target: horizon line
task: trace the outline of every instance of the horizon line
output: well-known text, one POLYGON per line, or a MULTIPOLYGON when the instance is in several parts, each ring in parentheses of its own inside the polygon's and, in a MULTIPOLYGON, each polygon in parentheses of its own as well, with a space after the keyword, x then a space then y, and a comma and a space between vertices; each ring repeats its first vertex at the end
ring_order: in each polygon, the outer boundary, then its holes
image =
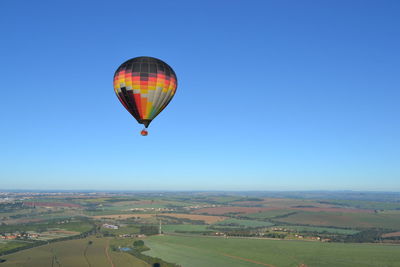
POLYGON ((253 192, 251 193, 276 192, 313 192, 315 193, 320 192, 342 192, 379 193, 400 193, 400 191, 386 190, 365 190, 343 189, 331 189, 333 190, 325 189, 316 189, 308 190, 304 189, 298 190, 280 190, 276 189, 268 190, 245 190, 225 189, 205 190, 197 189, 199 190, 191 189, 177 189, 179 190, 157 189, 152 190, 146 189, 129 190, 117 189, 110 190, 102 189, 0 189, 0 192, 53 192, 81 192, 79 193, 96 192, 109 193, 113 192, 140 193, 147 193, 178 192, 211 192, 215 193, 222 192, 220 193, 231 192, 253 192))

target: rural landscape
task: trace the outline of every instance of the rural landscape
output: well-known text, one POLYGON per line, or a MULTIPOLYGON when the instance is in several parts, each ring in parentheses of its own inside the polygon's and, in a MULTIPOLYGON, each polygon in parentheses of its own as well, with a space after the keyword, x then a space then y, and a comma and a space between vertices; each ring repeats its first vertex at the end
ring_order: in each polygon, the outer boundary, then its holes
POLYGON ((284 192, 69 192, 42 192, 2 191, 0 199, 0 266, 50 267, 73 266, 97 266, 101 267, 148 266, 158 263, 162 266, 179 267, 222 266, 317 267, 340 266, 356 267, 374 266, 389 267, 400 266, 400 193, 336 191, 284 192))

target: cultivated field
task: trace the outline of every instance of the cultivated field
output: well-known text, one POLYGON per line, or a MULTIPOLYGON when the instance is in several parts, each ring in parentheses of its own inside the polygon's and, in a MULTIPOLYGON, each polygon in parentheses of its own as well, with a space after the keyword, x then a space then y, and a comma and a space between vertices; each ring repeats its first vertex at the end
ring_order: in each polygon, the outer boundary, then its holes
POLYGON ((251 239, 208 237, 158 236, 154 236, 146 239, 146 245, 152 249, 144 254, 162 258, 167 261, 174 262, 186 267, 219 267, 223 266, 236 267, 255 267, 259 266, 280 267, 295 267, 299 266, 316 267, 375 267, 379 266, 392 267, 400 267, 400 246, 394 245, 366 244, 347 244, 312 242, 251 239))
POLYGON ((199 214, 222 215, 231 213, 252 214, 273 212, 277 211, 278 212, 283 210, 289 212, 298 211, 321 212, 331 212, 354 213, 373 213, 373 210, 363 209, 346 208, 328 207, 295 207, 297 206, 291 207, 284 207, 284 209, 281 207, 235 207, 231 206, 229 207, 225 207, 205 208, 196 210, 195 213, 199 214))
MULTIPOLYGON (((196 214, 187 214, 167 213, 161 213, 160 216, 167 216, 171 217, 188 219, 193 220, 199 220, 203 221, 208 224, 210 224, 221 221, 222 221, 228 218, 227 217, 219 216, 198 215, 196 214)), ((98 219, 108 218, 111 219, 119 219, 136 218, 134 217, 143 218, 152 218, 157 216, 157 214, 116 214, 112 215, 105 215, 93 216, 93 218, 98 219)))
POLYGON ((11 241, 1 240, 0 243, 0 254, 6 251, 17 248, 26 246, 26 245, 30 244, 30 242, 16 241, 11 241))
POLYGON ((93 237, 91 238, 59 242, 18 252, 13 254, 1 257, 7 261, 1 264, 0 267, 58 267, 62 266, 69 267, 125 267, 131 266, 146 267, 149 265, 138 259, 126 253, 116 252, 110 251, 108 246, 109 240, 105 238, 97 238, 93 237), (89 245, 89 241, 94 242, 89 245))
POLYGON ((369 228, 372 227, 386 228, 389 229, 400 230, 400 214, 388 214, 352 213, 343 214, 341 213, 315 212, 299 212, 288 217, 276 219, 278 221, 289 223, 310 225, 323 226, 351 227, 369 228))

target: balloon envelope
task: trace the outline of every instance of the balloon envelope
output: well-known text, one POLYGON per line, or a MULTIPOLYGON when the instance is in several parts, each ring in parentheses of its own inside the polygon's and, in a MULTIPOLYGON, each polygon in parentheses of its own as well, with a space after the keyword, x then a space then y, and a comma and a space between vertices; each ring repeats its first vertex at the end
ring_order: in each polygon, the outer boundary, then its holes
POLYGON ((158 59, 150 57, 136 57, 125 62, 117 69, 114 75, 114 89, 117 96, 122 104, 132 115, 139 123, 144 124, 146 128, 156 116, 168 105, 175 93, 177 88, 177 78, 175 73, 169 65, 158 59))

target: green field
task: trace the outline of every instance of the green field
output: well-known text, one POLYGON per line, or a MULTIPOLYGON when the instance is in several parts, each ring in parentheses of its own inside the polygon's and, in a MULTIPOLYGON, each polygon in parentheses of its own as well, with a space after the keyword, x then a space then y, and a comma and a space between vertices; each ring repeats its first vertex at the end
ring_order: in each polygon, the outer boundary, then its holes
POLYGON ((390 214, 395 214, 400 215, 400 210, 385 210, 383 211, 379 211, 379 213, 390 214))
POLYGON ((116 252, 110 251, 108 248, 109 240, 105 238, 93 238, 86 239, 72 240, 59 242, 22 251, 2 257, 7 262, 1 263, 0 267, 50 267, 61 266, 86 267, 90 266, 101 267, 108 267, 112 266, 112 262, 116 267, 126 267, 130 266, 147 267, 150 265, 126 253, 116 252), (93 242, 91 245, 88 244, 89 240, 93 242), (110 258, 106 257, 108 252, 110 258))
POLYGON ((268 222, 252 220, 248 220, 231 218, 214 224, 214 226, 228 226, 247 227, 267 227, 273 225, 272 223, 268 222))
POLYGON ((30 244, 30 242, 16 241, 2 241, 4 240, 0 241, 0 254, 9 250, 20 247, 23 247, 30 244))
POLYGON ((89 223, 85 222, 68 222, 70 223, 55 225, 58 226, 54 228, 58 228, 63 229, 70 231, 82 232, 89 231, 92 227, 93 226, 89 223))
POLYGON ((281 226, 273 226, 276 227, 283 228, 292 230, 300 232, 309 232, 324 233, 341 234, 348 235, 352 235, 360 232, 360 231, 348 229, 332 228, 328 227, 324 227, 304 226, 293 226, 283 225, 281 226))
POLYGON ((154 257, 159 257, 169 262, 174 262, 186 267, 219 267, 223 266, 236 267, 255 267, 259 266, 280 267, 294 267, 304 264, 309 267, 388 267, 400 267, 400 246, 396 245, 364 244, 348 244, 296 241, 267 240, 253 239, 202 237, 164 236, 154 236, 146 239, 146 245, 152 249, 144 253, 154 257))
POLYGON ((339 206, 344 206, 358 208, 363 209, 367 209, 388 210, 396 210, 400 209, 400 203, 390 202, 365 201, 359 200, 342 200, 336 199, 338 200, 327 200, 321 201, 327 203, 328 203, 339 206))
POLYGON ((400 214, 369 213, 346 213, 346 214, 335 212, 308 212, 302 211, 295 214, 291 215, 287 217, 276 219, 277 221, 295 224, 313 225, 320 226, 333 226, 340 227, 363 228, 369 228, 373 227, 391 229, 396 230, 400 230, 400 214))

